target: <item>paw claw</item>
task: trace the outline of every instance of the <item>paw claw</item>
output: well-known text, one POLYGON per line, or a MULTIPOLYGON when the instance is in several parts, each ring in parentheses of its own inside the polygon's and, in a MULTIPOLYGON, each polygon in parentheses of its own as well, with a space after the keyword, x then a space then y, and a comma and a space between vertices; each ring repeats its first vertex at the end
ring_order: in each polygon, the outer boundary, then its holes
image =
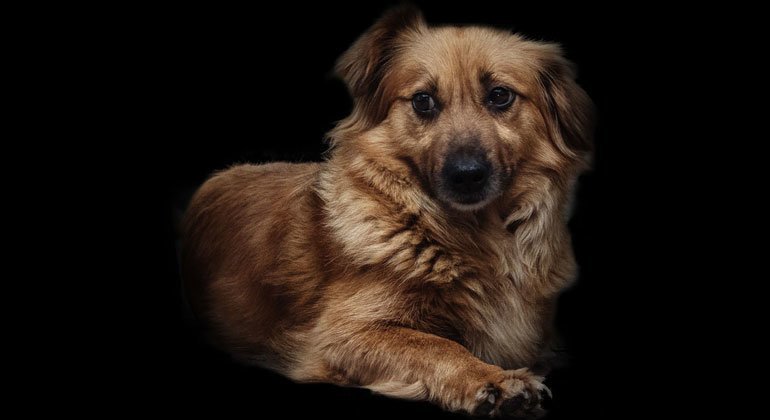
POLYGON ((551 390, 544 384, 541 383, 538 389, 540 391, 541 397, 542 399, 545 394, 547 398, 552 399, 553 397, 551 390))
POLYGON ((543 388, 540 389, 540 400, 541 400, 540 404, 543 409, 547 409, 551 408, 553 399, 553 395, 551 391, 547 386, 543 385, 543 388))
POLYGON ((547 414, 543 406, 551 402, 552 396, 551 390, 541 382, 544 378, 534 375, 527 369, 501 371, 479 388, 475 388, 475 393, 466 412, 472 415, 483 417, 529 419, 537 419, 547 414))
POLYGON ((531 395, 528 391, 524 390, 523 394, 525 398, 524 407, 524 409, 529 410, 531 410, 539 406, 540 402, 539 393, 538 393, 531 395))
POLYGON ((476 408, 473 413, 473 415, 480 416, 485 416, 490 414, 495 407, 495 403, 500 395, 500 391, 490 384, 488 385, 480 391, 476 399, 482 401, 476 408))

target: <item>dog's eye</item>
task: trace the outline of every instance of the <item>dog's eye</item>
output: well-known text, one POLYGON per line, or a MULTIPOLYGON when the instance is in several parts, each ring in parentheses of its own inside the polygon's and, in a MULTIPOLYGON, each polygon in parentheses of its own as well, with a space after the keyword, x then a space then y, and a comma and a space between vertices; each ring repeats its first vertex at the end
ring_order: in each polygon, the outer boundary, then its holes
POLYGON ((414 95, 412 99, 412 104, 415 111, 420 114, 429 114, 434 110, 436 105, 434 100, 431 95, 423 92, 421 92, 414 95))
POLYGON ((510 90, 506 88, 500 87, 496 87, 490 91, 487 100, 488 104, 495 107, 499 109, 505 109, 510 106, 515 98, 515 94, 510 90))

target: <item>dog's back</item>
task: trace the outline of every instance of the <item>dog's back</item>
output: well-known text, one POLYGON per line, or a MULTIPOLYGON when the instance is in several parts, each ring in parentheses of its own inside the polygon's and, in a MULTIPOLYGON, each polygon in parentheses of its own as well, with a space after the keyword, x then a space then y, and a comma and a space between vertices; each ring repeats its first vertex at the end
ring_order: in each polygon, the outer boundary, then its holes
POLYGON ((318 273, 318 259, 314 254, 314 238, 306 233, 315 231, 309 225, 317 222, 319 208, 313 188, 320 164, 305 164, 274 163, 263 165, 240 165, 218 173, 211 177, 192 198, 183 221, 182 273, 186 293, 193 310, 217 343, 230 350, 236 349, 235 355, 247 359, 268 357, 260 363, 269 366, 281 362, 270 355, 271 351, 265 344, 286 339, 285 330, 306 322, 313 305, 307 305, 319 279, 315 277, 302 277, 301 272, 318 273), (302 279, 306 283, 287 285, 282 282, 302 279))

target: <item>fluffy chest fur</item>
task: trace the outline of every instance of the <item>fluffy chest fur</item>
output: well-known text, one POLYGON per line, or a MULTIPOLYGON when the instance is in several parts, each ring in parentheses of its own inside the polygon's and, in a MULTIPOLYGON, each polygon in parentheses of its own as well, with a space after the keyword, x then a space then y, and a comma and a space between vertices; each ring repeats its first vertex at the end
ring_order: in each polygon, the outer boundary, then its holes
POLYGON ((534 363, 549 336, 552 306, 556 295, 574 276, 574 264, 562 222, 547 206, 559 207, 558 198, 547 180, 540 185, 541 194, 520 195, 513 210, 502 214, 494 208, 471 214, 458 214, 447 210, 428 196, 402 172, 370 162, 338 168, 332 165, 321 174, 319 192, 325 204, 325 224, 334 242, 342 248, 348 270, 366 272, 372 282, 389 290, 390 298, 383 298, 382 305, 391 309, 378 321, 397 323, 456 340, 484 361, 501 366, 516 367, 534 363))

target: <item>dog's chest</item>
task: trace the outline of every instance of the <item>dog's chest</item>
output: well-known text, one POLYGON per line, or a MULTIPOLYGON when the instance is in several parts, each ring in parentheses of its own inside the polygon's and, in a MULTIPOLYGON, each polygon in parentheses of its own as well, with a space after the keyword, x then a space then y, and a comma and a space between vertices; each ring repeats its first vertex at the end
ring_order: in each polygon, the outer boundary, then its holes
POLYGON ((543 308, 524 300, 516 291, 510 281, 506 285, 504 279, 499 279, 498 284, 504 287, 477 287, 475 291, 456 297, 453 322, 458 326, 457 330, 461 335, 460 339, 474 355, 489 363, 508 368, 522 367, 533 363, 538 357, 541 350, 544 334, 544 313, 543 308))

